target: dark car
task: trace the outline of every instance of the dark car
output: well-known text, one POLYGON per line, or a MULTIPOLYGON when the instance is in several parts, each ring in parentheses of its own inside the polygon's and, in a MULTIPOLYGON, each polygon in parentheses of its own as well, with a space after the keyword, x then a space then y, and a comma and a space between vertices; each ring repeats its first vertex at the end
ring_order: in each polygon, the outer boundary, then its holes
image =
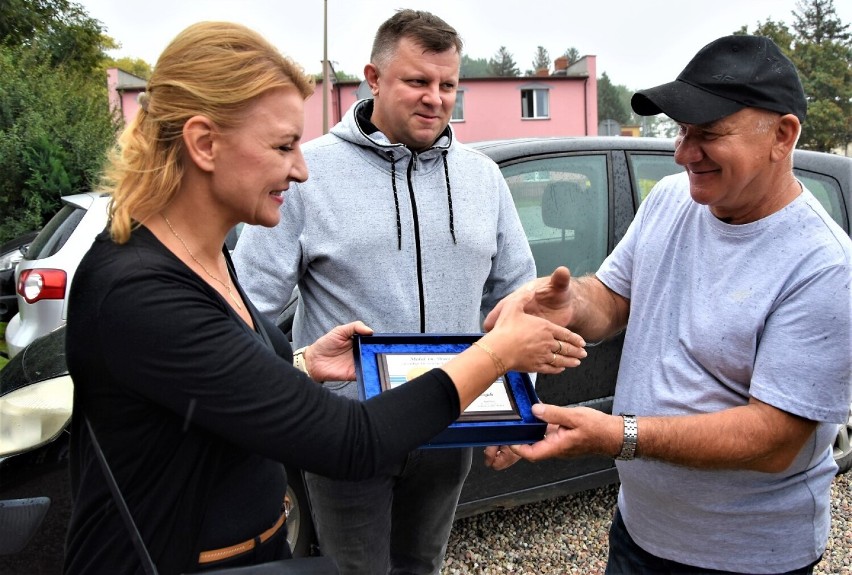
MULTIPOLYGON (((562 138, 554 139, 525 139, 478 143, 476 147, 497 161, 511 190, 541 276, 550 273, 557 265, 566 265, 577 275, 593 272, 622 237, 642 200, 658 179, 681 170, 673 161, 673 141, 635 138, 562 138)), ((33 399, 30 406, 15 405, 32 430, 9 452, 9 419, 4 414, 0 420, 0 573, 57 573, 61 559, 62 540, 69 513, 67 423, 71 416, 55 406, 40 414, 41 402, 33 399)), ((457 511, 457 518, 541 500, 617 482, 618 476, 611 457, 584 457, 531 464, 523 461, 503 472, 494 472, 475 462, 463 490, 457 511)), ((617 338, 593 347, 580 367, 557 376, 538 376, 535 389, 543 401, 560 405, 587 405, 610 413, 623 339, 617 338)), ((68 381, 64 358, 64 328, 25 347, 0 374, 0 414, 6 413, 3 401, 30 387, 49 396, 64 395, 68 381)), ((850 191, 852 187, 852 159, 833 155, 796 151, 795 172, 848 234, 850 227, 850 191)), ((287 470, 290 479, 288 527, 291 543, 298 555, 309 552, 314 541, 307 500, 297 470, 287 470)), ((851 420, 838 431, 834 455, 843 472, 852 467, 851 420)), ((278 323, 288 333, 296 303, 297 293, 278 323)))
POLYGON ((30 231, 9 241, 0 246, 0 322, 7 322, 17 313, 18 307, 15 280, 15 268, 18 262, 22 259, 27 248, 37 235, 39 231, 30 231))

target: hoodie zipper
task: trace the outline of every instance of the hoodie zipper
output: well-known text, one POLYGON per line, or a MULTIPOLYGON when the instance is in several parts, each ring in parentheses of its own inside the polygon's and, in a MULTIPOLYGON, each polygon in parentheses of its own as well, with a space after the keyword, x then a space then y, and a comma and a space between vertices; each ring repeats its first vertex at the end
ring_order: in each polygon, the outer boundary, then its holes
POLYGON ((426 333, 425 318, 425 301, 422 266, 422 259, 419 226, 419 221, 416 201, 413 188, 412 177, 412 172, 417 170, 417 166, 418 154, 412 150, 410 160, 406 175, 412 211, 414 230, 417 276, 419 302, 420 324, 420 333, 426 333))

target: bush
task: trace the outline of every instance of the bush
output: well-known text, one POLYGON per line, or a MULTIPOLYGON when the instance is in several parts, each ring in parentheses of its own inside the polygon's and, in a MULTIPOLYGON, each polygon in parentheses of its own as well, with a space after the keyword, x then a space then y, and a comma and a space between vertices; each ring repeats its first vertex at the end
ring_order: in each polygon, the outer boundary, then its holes
POLYGON ((57 209, 60 196, 91 190, 105 158, 105 151, 114 143, 121 118, 109 111, 105 77, 102 70, 86 73, 65 64, 54 65, 49 54, 40 52, 38 45, 12 47, 0 45, 0 76, 3 80, 0 90, 0 172, 4 176, 0 181, 0 243, 29 230, 41 228, 57 209))

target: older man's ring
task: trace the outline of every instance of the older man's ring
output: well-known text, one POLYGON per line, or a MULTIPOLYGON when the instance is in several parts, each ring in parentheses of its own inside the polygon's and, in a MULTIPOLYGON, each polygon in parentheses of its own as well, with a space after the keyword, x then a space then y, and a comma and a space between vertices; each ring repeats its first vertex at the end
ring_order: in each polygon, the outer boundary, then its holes
POLYGON ((562 349, 563 351, 562 341, 558 340, 556 340, 558 347, 553 353, 558 354, 556 355, 561 355, 562 349))
POLYGON ((556 359, 557 355, 556 353, 552 353, 552 358, 550 362, 548 362, 548 365, 555 366, 556 359))

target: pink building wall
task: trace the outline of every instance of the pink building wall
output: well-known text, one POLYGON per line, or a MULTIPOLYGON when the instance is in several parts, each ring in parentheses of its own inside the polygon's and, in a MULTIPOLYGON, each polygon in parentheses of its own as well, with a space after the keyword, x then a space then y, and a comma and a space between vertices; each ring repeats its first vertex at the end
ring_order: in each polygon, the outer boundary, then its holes
MULTIPOLYGON (((565 69, 558 61, 555 73, 529 77, 495 78, 461 78, 458 88, 464 99, 464 120, 451 122, 460 142, 472 142, 501 138, 597 135, 598 118, 597 101, 596 56, 586 56, 565 69), (530 88, 547 89, 549 102, 549 116, 545 118, 526 119, 521 117, 521 90, 530 88)), ((111 109, 120 110, 127 124, 131 121, 138 109, 137 96, 144 88, 145 81, 123 71, 113 68, 106 71, 111 109)), ((328 97, 328 128, 334 126, 359 97, 359 81, 334 83, 328 97)), ((305 102, 305 117, 303 143, 323 134, 323 84, 318 80, 315 93, 305 102)), ((362 87, 360 94, 370 94, 362 87)))
POLYGON ((597 133, 596 86, 586 78, 562 77, 551 76, 538 78, 510 79, 471 79, 460 82, 464 100, 464 121, 453 121, 453 127, 460 141, 469 142, 501 138, 593 135, 597 133), (549 115, 544 118, 522 118, 521 89, 547 89, 549 96, 549 115))
MULTIPOLYGON (((458 90, 464 94, 464 120, 451 122, 459 141, 470 142, 502 138, 598 135, 598 125, 596 65, 596 56, 585 56, 561 73, 530 77, 492 78, 461 78, 458 90), (545 88, 549 94, 549 114, 547 118, 526 119, 521 117, 521 90, 526 88, 545 88)), ((358 98, 356 93, 361 82, 342 82, 333 84, 328 101, 329 127, 333 126, 358 98)), ((303 141, 307 141, 323 134, 323 83, 318 80, 315 93, 305 103, 305 121, 303 141)))
POLYGON ((107 81, 110 110, 119 112, 122 116, 126 125, 134 118, 139 107, 137 100, 138 94, 143 91, 146 83, 145 79, 133 75, 117 68, 109 68, 107 71, 107 81))

